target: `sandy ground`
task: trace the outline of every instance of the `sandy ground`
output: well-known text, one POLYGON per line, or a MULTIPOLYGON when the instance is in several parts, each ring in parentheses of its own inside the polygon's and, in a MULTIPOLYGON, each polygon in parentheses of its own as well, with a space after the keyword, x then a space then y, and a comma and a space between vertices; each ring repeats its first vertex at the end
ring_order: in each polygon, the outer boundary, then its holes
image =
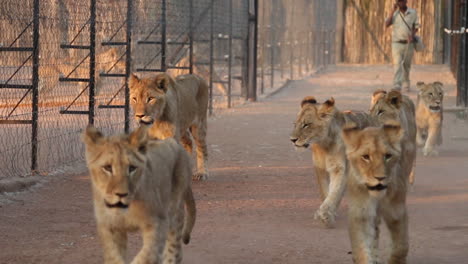
MULTIPOLYGON (((210 119, 208 140, 209 144, 211 178, 207 182, 194 182, 194 191, 197 200, 198 216, 191 243, 184 247, 184 263, 202 264, 239 263, 259 264, 268 263, 286 264, 291 263, 351 263, 350 247, 346 227, 346 197, 341 205, 336 228, 326 229, 312 218, 320 203, 316 182, 313 176, 310 150, 299 154, 289 142, 289 135, 301 99, 307 95, 313 95, 322 101, 333 95, 339 108, 367 110, 371 92, 377 88, 389 88, 391 83, 391 68, 387 66, 336 66, 304 80, 295 81, 272 96, 219 113, 210 119)), ((48 183, 19 194, 2 196, 0 207, 0 263, 102 263, 101 248, 96 234, 91 201, 90 183, 87 174, 52 178, 48 183)), ((416 184, 409 194, 408 204, 410 219, 410 244, 409 263, 433 264, 468 263, 468 140, 456 140, 457 136, 468 136, 468 124, 449 114, 444 119, 444 142, 438 157, 417 157, 416 184)), ((454 105, 454 79, 444 66, 419 66, 414 69, 412 77, 414 81, 443 81, 446 85, 447 97, 446 106, 454 105)), ((130 258, 134 255, 141 244, 139 236, 135 235, 130 238, 130 258)), ((388 256, 388 233, 383 231, 381 247, 383 257, 388 256)), ((415 98, 416 93, 411 91, 410 96, 415 98)))

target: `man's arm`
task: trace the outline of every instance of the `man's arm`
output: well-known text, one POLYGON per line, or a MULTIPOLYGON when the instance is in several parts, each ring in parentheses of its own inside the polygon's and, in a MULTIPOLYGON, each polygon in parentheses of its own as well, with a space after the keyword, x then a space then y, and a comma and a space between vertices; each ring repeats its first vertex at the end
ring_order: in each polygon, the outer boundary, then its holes
POLYGON ((396 4, 394 4, 393 9, 389 16, 388 17, 385 21, 385 24, 386 28, 387 28, 393 24, 393 17, 395 12, 398 8, 398 5, 396 4))

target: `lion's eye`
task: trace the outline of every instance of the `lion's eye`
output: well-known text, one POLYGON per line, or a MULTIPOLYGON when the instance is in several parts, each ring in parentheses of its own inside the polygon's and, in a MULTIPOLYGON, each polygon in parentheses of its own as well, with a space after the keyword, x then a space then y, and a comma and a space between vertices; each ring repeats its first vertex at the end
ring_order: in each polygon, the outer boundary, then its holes
POLYGON ((103 169, 107 172, 112 173, 112 166, 110 165, 106 165, 102 167, 104 168, 103 169))
POLYGON ((132 97, 132 101, 136 102, 137 101, 136 97, 132 97))
POLYGON ((440 96, 444 95, 442 94, 444 93, 439 93, 440 96))
POLYGON ((366 161, 369 161, 370 160, 370 156, 366 154, 364 155, 362 155, 362 159, 366 161))
POLYGON ((379 110, 377 114, 380 115, 381 115, 386 111, 382 110, 379 110))
POLYGON ((393 155, 388 153, 386 154, 385 155, 385 159, 386 161, 390 160, 393 156, 393 155))
POLYGON ((130 165, 129 167, 129 171, 130 173, 134 172, 137 168, 136 166, 130 165))
POLYGON ((433 96, 433 94, 432 93, 428 93, 429 96, 433 96))
POLYGON ((302 128, 306 128, 309 127, 309 124, 303 124, 302 128))
POLYGON ((155 100, 155 97, 148 97, 147 102, 151 102, 151 101, 155 100))

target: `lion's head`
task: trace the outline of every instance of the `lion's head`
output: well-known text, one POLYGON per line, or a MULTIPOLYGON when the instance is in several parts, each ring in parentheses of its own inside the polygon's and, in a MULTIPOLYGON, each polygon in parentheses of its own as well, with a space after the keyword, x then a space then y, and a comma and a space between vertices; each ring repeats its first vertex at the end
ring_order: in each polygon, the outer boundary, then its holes
POLYGON ((441 82, 437 82, 426 84, 423 82, 419 82, 417 83, 417 87, 419 90, 419 97, 420 99, 427 108, 432 112, 440 112, 442 108, 443 97, 444 95, 443 89, 443 85, 441 82))
POLYGON ((370 115, 377 118, 379 122, 383 123, 387 122, 391 120, 395 120, 399 121, 400 112, 400 108, 402 103, 402 95, 399 91, 393 90, 387 93, 386 91, 382 90, 377 90, 373 95, 371 101, 370 115))
POLYGON ((86 160, 90 173, 95 197, 99 197, 98 203, 102 202, 107 208, 124 209, 128 207, 134 197, 136 189, 144 171, 146 159, 145 152, 146 152, 147 134, 145 127, 141 127, 129 135, 125 135, 105 137, 98 130, 93 127, 89 126, 84 133, 82 138, 86 146, 86 160))
POLYGON ((303 99, 301 103, 301 109, 294 124, 294 128, 290 136, 290 139, 296 147, 300 147, 307 148, 312 143, 317 142, 327 137, 329 127, 334 115, 337 110, 334 105, 335 102, 333 98, 326 101, 322 104, 317 103, 316 98, 309 96, 303 99))
POLYGON ((134 74, 131 75, 129 79, 130 101, 132 107, 134 111, 136 121, 141 124, 148 125, 152 124, 154 120, 159 118, 163 113, 167 103, 167 94, 174 85, 174 81, 168 74, 162 73, 150 78, 139 78, 134 74))
POLYGON ((369 127, 361 130, 355 126, 351 125, 343 129, 342 135, 346 148, 346 154, 352 168, 356 173, 352 174, 353 179, 358 185, 365 186, 372 195, 379 195, 384 193, 395 174, 394 170, 401 156, 401 140, 403 135, 403 131, 398 123, 388 123, 381 127, 369 127))

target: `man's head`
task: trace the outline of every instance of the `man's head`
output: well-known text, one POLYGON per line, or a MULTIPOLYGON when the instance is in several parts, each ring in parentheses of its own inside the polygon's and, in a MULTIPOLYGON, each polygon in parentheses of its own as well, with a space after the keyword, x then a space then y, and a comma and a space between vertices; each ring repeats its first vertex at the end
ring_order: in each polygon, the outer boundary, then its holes
POLYGON ((407 2, 409 1, 405 0, 397 0, 396 3, 400 9, 403 9, 407 7, 407 2))

